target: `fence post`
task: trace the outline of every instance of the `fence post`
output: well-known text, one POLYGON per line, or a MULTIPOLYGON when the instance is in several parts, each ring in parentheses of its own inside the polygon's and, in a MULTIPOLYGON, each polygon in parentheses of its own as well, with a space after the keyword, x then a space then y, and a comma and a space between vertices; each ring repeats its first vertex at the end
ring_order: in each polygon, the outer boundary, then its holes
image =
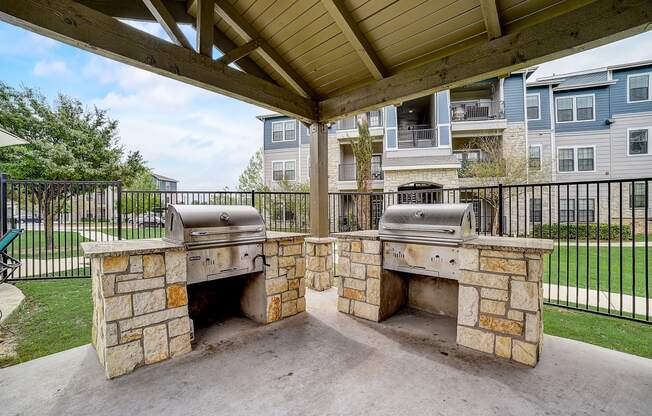
POLYGON ((255 191, 253 188, 251 191, 251 206, 255 208, 255 191))
POLYGON ((8 208, 7 195, 7 179, 6 174, 0 172, 0 209, 1 227, 0 225, 1 232, 0 234, 3 235, 8 231, 8 219, 7 212, 8 208))
POLYGON ((118 214, 117 224, 118 228, 117 233, 118 240, 122 240, 122 216, 123 212, 122 205, 122 182, 118 180, 117 187, 117 216, 118 214))
POLYGON ((503 236, 503 223, 504 221, 503 216, 504 214, 503 209, 504 211, 503 202, 503 186, 501 182, 498 186, 498 198, 499 204, 498 208, 499 220, 498 218, 499 226, 499 236, 503 236))

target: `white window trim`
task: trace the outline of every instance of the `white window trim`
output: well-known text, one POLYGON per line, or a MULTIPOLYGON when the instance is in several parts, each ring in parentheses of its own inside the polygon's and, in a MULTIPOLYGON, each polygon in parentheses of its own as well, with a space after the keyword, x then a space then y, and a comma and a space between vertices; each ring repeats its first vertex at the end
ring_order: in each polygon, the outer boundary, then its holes
POLYGON ((288 142, 292 142, 297 140, 297 136, 296 121, 292 120, 285 120, 283 121, 272 122, 271 125, 271 140, 273 143, 288 142), (286 139, 286 134, 285 136, 286 131, 285 124, 287 123, 293 123, 294 129, 295 134, 293 139, 286 139), (282 127, 283 136, 281 140, 274 140, 274 125, 279 125, 277 124, 281 124, 283 128, 282 127))
POLYGON ((293 182, 297 181, 298 176, 297 173, 297 166, 298 168, 297 160, 291 159, 287 160, 273 160, 272 163, 272 182, 280 182, 284 180, 286 180, 289 182, 293 182), (290 162, 294 162, 295 164, 295 170, 294 168, 295 174, 295 179, 289 180, 290 179, 285 179, 286 165, 286 164, 290 162), (282 163, 283 165, 283 179, 281 180, 275 180, 274 177, 274 163, 282 163))
POLYGON ((541 100, 540 93, 530 93, 526 94, 526 102, 525 111, 526 119, 529 121, 540 121, 541 119, 541 100), (537 98, 538 118, 532 119, 527 118, 527 107, 528 109, 527 102, 527 98, 530 96, 536 96, 537 98))
POLYGON ((557 148, 557 164, 556 169, 557 173, 561 174, 586 173, 595 173, 597 169, 597 154, 595 145, 580 145, 576 146, 563 146, 557 148), (578 170, 578 164, 577 149, 592 148, 593 150, 593 170, 578 170), (574 171, 559 171, 559 162, 560 160, 559 155, 559 151, 566 149, 573 149, 574 171))
POLYGON ((631 74, 627 75, 627 103, 630 104, 642 103, 652 101, 652 72, 645 72, 647 73, 631 74), (630 78, 633 77, 643 76, 648 75, 648 97, 646 100, 630 101, 630 78))
MULTIPOLYGON (((539 149, 539 156, 540 166, 538 170, 535 170, 535 172, 541 172, 543 169, 543 153, 542 144, 530 144, 528 147, 528 158, 527 156, 528 169, 530 169, 529 162, 530 161, 530 157, 529 148, 534 147, 538 147, 539 149)), ((594 153, 594 157, 595 159, 595 155, 594 153)))
POLYGON ((595 94, 582 94, 580 95, 572 95, 567 96, 555 97, 555 120, 557 124, 575 123, 592 122, 596 120, 597 110, 597 105, 595 97, 595 94), (577 106, 576 104, 577 98, 582 98, 584 97, 592 97, 593 107, 593 118, 588 120, 577 120, 577 106), (562 99, 568 99, 572 99, 572 110, 573 120, 567 121, 558 121, 558 101, 562 99))
POLYGON ((652 154, 650 151, 650 140, 652 132, 652 127, 637 127, 633 128, 628 128, 627 131, 627 156, 630 157, 644 157, 649 156, 652 154), (648 145, 648 149, 647 153, 643 154, 631 154, 630 151, 630 138, 631 140, 630 132, 637 130, 647 130, 648 145))

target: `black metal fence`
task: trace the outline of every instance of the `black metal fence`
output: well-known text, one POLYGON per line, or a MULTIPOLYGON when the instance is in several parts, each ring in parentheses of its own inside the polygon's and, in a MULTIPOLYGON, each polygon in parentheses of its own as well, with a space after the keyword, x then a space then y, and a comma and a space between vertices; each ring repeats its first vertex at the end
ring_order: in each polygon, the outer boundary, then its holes
MULTIPOLYGON (((649 277, 651 224, 650 211, 650 178, 635 179, 447 189, 428 189, 378 193, 333 193, 329 195, 329 219, 331 232, 375 229, 386 207, 395 204, 424 203, 472 203, 476 214, 476 230, 480 234, 546 238, 554 240, 554 251, 545 258, 544 290, 547 303, 636 320, 650 322, 652 282, 649 277)), ((3 176, 0 189, 0 213, 3 233, 12 228, 23 228, 24 232, 7 253, 21 260, 23 265, 11 278, 15 280, 86 277, 90 275, 90 264, 83 256, 79 243, 87 241, 164 237, 164 211, 168 203, 201 204, 245 204, 254 206, 264 218, 269 231, 309 232, 309 194, 292 192, 213 192, 126 190, 117 182, 85 182, 10 180, 3 176)))

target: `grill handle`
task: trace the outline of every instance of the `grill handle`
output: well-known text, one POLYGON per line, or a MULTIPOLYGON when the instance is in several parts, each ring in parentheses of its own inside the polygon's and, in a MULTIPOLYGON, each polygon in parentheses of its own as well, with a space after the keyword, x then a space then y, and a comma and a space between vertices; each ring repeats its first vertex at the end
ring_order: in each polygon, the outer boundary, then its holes
POLYGON ((193 231, 189 234, 192 236, 203 236, 216 235, 227 234, 242 233, 254 231, 258 232, 262 231, 262 227, 258 226, 244 226, 238 229, 224 229, 212 231, 193 231))
MULTIPOLYGON (((390 230, 397 230, 401 231, 402 230, 406 231, 421 232, 425 230, 422 228, 413 228, 406 226, 397 227, 383 226, 383 229, 390 230)), ((451 228, 437 228, 433 229, 427 229, 428 232, 433 232, 442 233, 453 234, 457 231, 456 230, 451 228)))

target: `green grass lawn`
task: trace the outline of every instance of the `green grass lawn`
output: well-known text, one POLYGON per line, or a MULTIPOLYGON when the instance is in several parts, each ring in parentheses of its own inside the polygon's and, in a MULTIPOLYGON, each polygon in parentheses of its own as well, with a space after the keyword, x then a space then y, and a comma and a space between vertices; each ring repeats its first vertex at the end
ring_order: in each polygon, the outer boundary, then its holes
MULTIPOLYGON (((605 291, 609 289, 609 270, 611 270, 610 279, 612 292, 620 292, 622 287, 622 293, 632 295, 635 277, 636 296, 646 296, 645 267, 645 247, 638 247, 634 250, 630 247, 623 247, 621 252, 620 247, 613 245, 610 256, 608 247, 581 247, 577 248, 571 244, 568 249, 563 243, 544 259, 544 281, 554 285, 558 284, 569 286, 594 289, 598 289, 598 256, 599 258, 599 289, 605 291), (636 268, 632 268, 632 258, 635 254, 636 268), (621 254, 622 256, 622 270, 620 264, 621 254), (609 256, 611 260, 611 266, 609 269, 609 256), (621 269, 622 271, 622 286, 621 284, 621 269), (634 277, 633 269, 636 273, 634 277)), ((647 284, 648 293, 652 296, 652 248, 648 248, 649 280, 647 284)))
MULTIPOLYGON (((122 227, 122 239, 139 239, 156 238, 160 238, 165 236, 165 228, 161 227, 137 227, 134 225, 133 229, 130 225, 122 227)), ((112 228, 106 228, 103 232, 107 234, 117 236, 118 234, 118 230, 117 226, 112 228)))
POLYGON ((594 314, 546 305, 544 309, 544 332, 547 334, 576 340, 652 359, 652 325, 614 318, 599 316, 594 314))
MULTIPOLYGON (((0 357, 0 367, 8 366, 82 345, 90 342, 92 313, 91 290, 91 279, 71 279, 36 282, 26 282, 16 284, 26 296, 24 303, 4 324, 14 334, 16 346, 16 355, 12 357, 0 357)), ((12 336, 4 333, 3 337, 12 336)))
POLYGON ((28 259, 32 258, 45 259, 73 257, 81 256, 81 250, 78 245, 88 240, 75 231, 54 231, 46 236, 45 231, 33 231, 25 230, 13 243, 9 250, 9 254, 20 259, 28 259), (48 249, 48 239, 50 235, 53 243, 52 248, 48 249))

